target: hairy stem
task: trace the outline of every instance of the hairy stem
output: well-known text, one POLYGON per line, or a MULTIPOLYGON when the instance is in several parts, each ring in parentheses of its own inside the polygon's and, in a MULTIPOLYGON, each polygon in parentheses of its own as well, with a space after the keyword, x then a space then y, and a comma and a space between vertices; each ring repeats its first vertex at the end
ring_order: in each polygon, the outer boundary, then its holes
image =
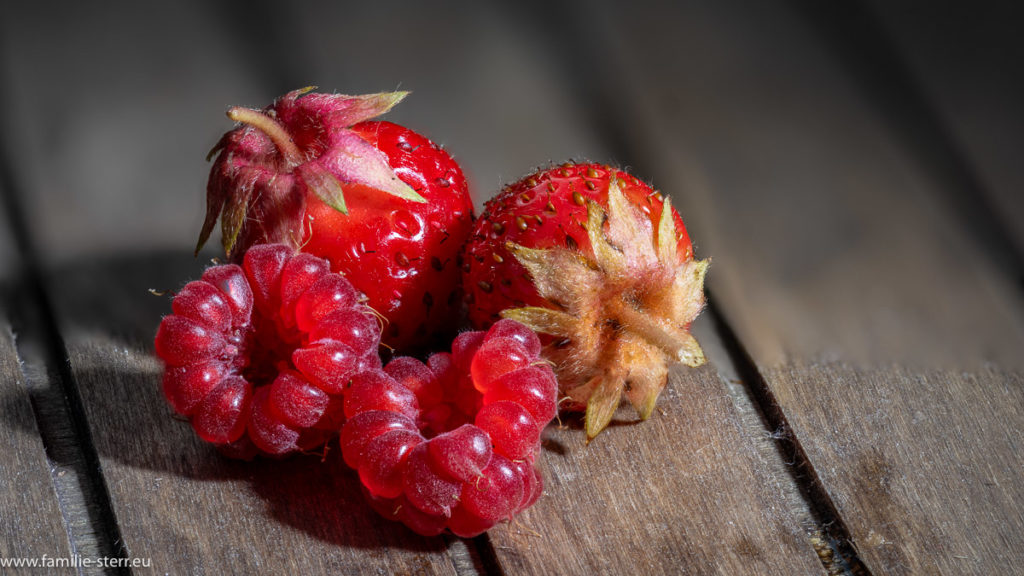
POLYGON ((614 303, 609 303, 609 315, 617 320, 624 329, 638 335, 661 350, 674 359, 682 361, 690 355, 688 348, 690 339, 680 334, 674 329, 665 325, 621 299, 617 299, 614 303))
POLYGON ((227 115, 231 120, 244 123, 254 127, 265 133, 272 141, 284 158, 289 167, 293 168, 305 162, 305 157, 282 125, 264 112, 242 107, 233 107, 228 110, 227 115))

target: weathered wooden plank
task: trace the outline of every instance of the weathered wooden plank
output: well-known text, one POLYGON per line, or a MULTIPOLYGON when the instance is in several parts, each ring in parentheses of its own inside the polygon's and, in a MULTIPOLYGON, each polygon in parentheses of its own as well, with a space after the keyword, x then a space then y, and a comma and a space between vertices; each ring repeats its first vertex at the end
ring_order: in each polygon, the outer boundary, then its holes
MULTIPOLYGON (((578 420, 546 431, 546 449, 542 461, 546 482, 545 497, 510 525, 492 530, 489 536, 507 573, 522 574, 820 574, 824 572, 810 540, 818 533, 760 422, 745 420, 740 402, 730 394, 712 365, 696 370, 676 368, 654 418, 640 424, 624 409, 618 424, 585 446, 578 420)), ((696 331, 703 343, 713 339, 709 324, 696 331)), ((714 362, 729 360, 717 350, 708 350, 714 362)))
MULTIPOLYGON (((0 319, 0 431, 0 440, 4 447, 4 457, 0 463, 0 559, 0 568, 5 573, 30 573, 28 569, 22 571, 1 562, 19 560, 46 562, 46 558, 68 563, 74 552, 69 546, 43 445, 37 429, 30 401, 19 366, 10 326, 6 319, 0 319)), ((68 569, 70 564, 64 564, 62 568, 68 569)))
POLYGON ((770 398, 777 403, 850 533, 862 561, 875 573, 998 573, 1024 561, 1020 547, 1007 545, 1007 535, 1019 533, 1024 505, 1024 459, 1019 438, 1024 422, 1019 406, 1021 357, 1024 341, 1021 304, 1008 279, 996 271, 936 196, 934 176, 894 139, 798 17, 779 5, 675 3, 672 9, 634 2, 628 10, 610 5, 594 34, 617 75, 605 86, 619 103, 629 102, 635 150, 686 213, 703 248, 716 259, 710 282, 718 302, 763 375, 770 398))
MULTIPOLYGON (((9 316, 9 299, 17 279, 18 263, 4 202, 0 201, 0 444, 4 447, 0 465, 0 573, 33 573, 32 569, 11 567, 3 563, 21 560, 45 562, 44 557, 67 562, 72 554, 54 487, 44 445, 38 431, 31 401, 17 353, 9 316)), ((0 188, 0 195, 8 192, 0 188)))
MULTIPOLYGON (((53 559, 70 559, 72 551, 69 547, 42 442, 38 433, 31 405, 19 367, 9 323, 4 319, 0 319, 0 425, 0 440, 4 447, 4 457, 0 463, 0 559, 11 561, 19 559, 44 561, 44 556, 53 559)), ((1 571, 8 573, 8 564, 0 564, 1 571)), ((21 573, 16 569, 10 569, 12 573, 21 573)))
POLYGON ((100 8, 41 2, 11 7, 0 24, 7 69, 14 80, 3 86, 10 111, 4 114, 21 182, 28 188, 22 198, 37 247, 48 263, 109 251, 144 251, 156 247, 192 248, 202 222, 207 167, 202 160, 223 131, 226 103, 246 102, 257 80, 247 74, 246 58, 220 28, 213 9, 199 2, 156 8, 118 1, 100 8))
MULTIPOLYGON (((542 574, 641 573, 814 574, 823 571, 807 537, 804 514, 782 488, 790 478, 771 464, 780 462, 758 422, 746 426, 714 367, 696 371, 676 371, 659 416, 640 426, 615 426, 586 447, 579 427, 549 428, 543 462, 548 486, 539 504, 508 526, 497 527, 488 534, 497 560, 506 573, 542 574)), ((525 22, 548 15, 538 14, 522 18, 475 3, 446 3, 442 7, 375 3, 354 8, 337 6, 299 15, 298 27, 311 48, 320 85, 352 92, 346 84, 369 90, 400 85, 414 92, 392 115, 446 144, 470 175, 478 205, 498 188, 498 182, 512 180, 535 164, 576 156, 612 160, 598 127, 588 126, 581 105, 572 101, 567 78, 525 22), (374 43, 375 34, 386 28, 407 42, 374 43), (338 55, 358 53, 368 44, 375 46, 371 56, 338 61, 338 55)))
POLYGON ((16 162, 31 233, 45 267, 56 315, 127 556, 147 560, 155 570, 173 573, 454 573, 454 563, 443 540, 427 541, 376 523, 375 514, 363 503, 355 476, 338 470, 340 460, 312 457, 244 464, 227 461, 198 441, 186 423, 174 420, 161 397, 159 368, 151 353, 153 330, 170 303, 147 293, 149 287, 177 288, 202 267, 189 256, 202 215, 205 151, 225 128, 223 105, 246 101, 245 88, 259 81, 241 72, 245 55, 223 35, 207 6, 195 2, 147 9, 126 3, 86 10, 63 6, 58 16, 43 5, 21 6, 6 13, 2 26, 7 64, 14 79, 6 85, 16 162), (44 86, 60 87, 60 92, 37 90, 44 86))
POLYGON ((1024 453, 1024 374, 992 368, 969 372, 896 369, 867 370, 835 365, 813 365, 766 369, 765 375, 808 452, 821 479, 854 532, 857 548, 876 573, 905 574, 977 574, 1012 573, 1021 560, 1020 536, 1024 531, 1024 483, 1020 466, 1024 453))
POLYGON ((1019 161, 1019 151, 1024 148, 1024 85, 1018 72, 1024 67, 1024 41, 1019 33, 1019 24, 1024 16, 1024 8, 1019 3, 991 1, 960 5, 945 3, 868 1, 873 13, 879 17, 888 37, 899 52, 898 57, 927 99, 926 105, 935 110, 978 177, 996 207, 995 216, 1015 240, 1018 253, 1024 253, 1024 168, 1019 161))

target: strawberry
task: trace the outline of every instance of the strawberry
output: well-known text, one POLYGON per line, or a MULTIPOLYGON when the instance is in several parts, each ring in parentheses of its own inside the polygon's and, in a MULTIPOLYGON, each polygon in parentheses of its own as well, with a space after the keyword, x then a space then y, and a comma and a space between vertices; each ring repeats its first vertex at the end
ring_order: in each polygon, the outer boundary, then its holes
POLYGON ((211 152, 215 156, 207 188, 207 213, 196 251, 206 242, 220 217, 223 249, 237 263, 250 245, 279 242, 328 260, 333 271, 344 273, 350 282, 368 297, 368 304, 389 321, 382 341, 398 349, 418 349, 449 329, 459 306, 457 255, 472 226, 472 203, 461 168, 444 150, 413 130, 388 122, 370 120, 389 110, 407 95, 406 91, 358 96, 314 93, 310 87, 288 93, 263 110, 233 107, 227 115, 242 124, 225 134, 211 152))
POLYGON ((590 439, 606 427, 624 397, 634 406, 643 420, 649 417, 667 381, 669 363, 676 361, 695 367, 705 362, 702 350, 688 328, 704 306, 703 281, 708 262, 695 260, 691 243, 679 214, 670 205, 670 200, 626 172, 598 164, 568 164, 537 172, 509 186, 487 203, 484 213, 478 220, 463 258, 463 279, 471 324, 482 329, 501 317, 514 319, 545 335, 544 356, 554 363, 565 408, 585 411, 585 430, 590 439))

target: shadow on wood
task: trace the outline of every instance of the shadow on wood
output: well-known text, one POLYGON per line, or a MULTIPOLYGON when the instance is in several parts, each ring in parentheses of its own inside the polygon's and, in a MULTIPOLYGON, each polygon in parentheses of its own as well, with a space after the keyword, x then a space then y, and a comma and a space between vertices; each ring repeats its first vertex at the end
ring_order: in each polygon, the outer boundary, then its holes
POLYGON ((446 544, 440 539, 425 539, 377 516, 364 501, 357 476, 345 467, 335 443, 325 456, 308 455, 279 460, 231 461, 200 440, 184 420, 174 418, 161 393, 161 365, 152 352, 152 340, 161 316, 170 312, 169 298, 153 296, 148 289, 175 290, 199 276, 205 263, 186 254, 155 253, 150 255, 84 261, 51 272, 49 286, 68 355, 117 518, 132 557, 152 557, 156 568, 184 563, 219 571, 227 561, 232 571, 243 572, 255 567, 304 572, 366 567, 367 555, 354 549, 377 549, 369 556, 384 566, 406 566, 410 570, 451 571, 446 544))

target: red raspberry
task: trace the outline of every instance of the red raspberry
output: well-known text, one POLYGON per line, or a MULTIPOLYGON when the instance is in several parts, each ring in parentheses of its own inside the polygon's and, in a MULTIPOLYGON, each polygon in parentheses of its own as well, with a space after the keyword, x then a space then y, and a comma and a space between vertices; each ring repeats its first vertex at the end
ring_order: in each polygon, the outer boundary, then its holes
POLYGON ((155 350, 166 366, 163 384, 166 399, 177 413, 189 417, 192 425, 202 439, 220 445, 225 453, 237 457, 251 457, 256 451, 276 455, 315 448, 340 429, 344 419, 343 391, 354 373, 382 367, 377 353, 381 327, 359 293, 339 274, 331 273, 327 261, 279 244, 253 246, 246 254, 242 265, 220 265, 207 269, 200 280, 188 283, 172 301, 173 314, 163 318, 155 339, 155 350))
POLYGON ((500 320, 488 331, 464 333, 455 339, 452 353, 433 354, 425 364, 407 356, 393 359, 383 370, 371 370, 355 375, 345 398, 344 410, 348 419, 342 430, 341 444, 345 461, 358 472, 370 504, 384 517, 399 521, 421 535, 437 535, 446 529, 461 537, 475 536, 531 505, 542 493, 542 479, 533 464, 540 450, 540 433, 556 412, 557 386, 552 369, 540 358, 540 342, 531 330, 512 320, 500 320))

